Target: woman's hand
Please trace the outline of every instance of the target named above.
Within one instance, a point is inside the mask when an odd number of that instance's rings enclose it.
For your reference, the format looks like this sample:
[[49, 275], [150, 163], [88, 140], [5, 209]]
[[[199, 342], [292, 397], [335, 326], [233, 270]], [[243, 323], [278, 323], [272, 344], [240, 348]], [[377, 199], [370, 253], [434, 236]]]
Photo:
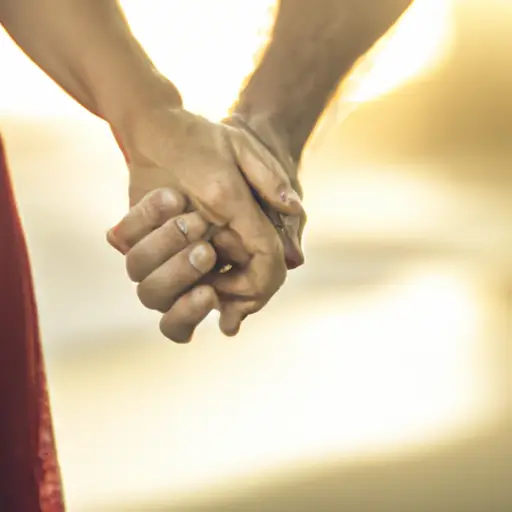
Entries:
[[[213, 243], [222, 262], [232, 265], [232, 270], [223, 274], [214, 274], [210, 279], [219, 296], [221, 313], [220, 327], [225, 334], [235, 335], [244, 317], [261, 309], [284, 282], [286, 275], [284, 241], [269, 218], [259, 205], [285, 216], [284, 227], [286, 232], [292, 229], [289, 219], [303, 218], [299, 197], [291, 185], [288, 175], [266, 148], [248, 132], [234, 125], [212, 123], [183, 109], [155, 109], [127, 120], [114, 131], [123, 150], [130, 170], [130, 204], [135, 205], [149, 192], [157, 188], [176, 187], [188, 200], [187, 210], [196, 210], [204, 220], [214, 226]], [[118, 235], [112, 233], [108, 238], [114, 243]], [[264, 202], [255, 200], [255, 193]]]

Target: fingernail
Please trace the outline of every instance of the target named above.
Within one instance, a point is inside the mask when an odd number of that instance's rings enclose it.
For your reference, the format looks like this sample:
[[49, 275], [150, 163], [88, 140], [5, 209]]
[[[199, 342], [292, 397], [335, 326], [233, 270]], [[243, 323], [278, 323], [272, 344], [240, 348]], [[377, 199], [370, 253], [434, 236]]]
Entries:
[[302, 210], [302, 202], [300, 197], [295, 190], [291, 189], [288, 189], [290, 190], [280, 192], [279, 196], [281, 200], [282, 201], [290, 206], [296, 206], [301, 208]]
[[205, 244], [200, 244], [195, 246], [189, 254], [189, 260], [192, 266], [201, 273], [207, 273], [211, 268], [211, 263], [210, 252]]
[[187, 234], [188, 236], [188, 227], [185, 221], [182, 217], [181, 217], [176, 220], [176, 224], [178, 228], [186, 238]]
[[303, 253], [299, 251], [295, 251], [291, 253], [286, 255], [285, 259], [286, 265], [288, 270], [293, 270], [303, 265], [305, 261], [305, 259]]

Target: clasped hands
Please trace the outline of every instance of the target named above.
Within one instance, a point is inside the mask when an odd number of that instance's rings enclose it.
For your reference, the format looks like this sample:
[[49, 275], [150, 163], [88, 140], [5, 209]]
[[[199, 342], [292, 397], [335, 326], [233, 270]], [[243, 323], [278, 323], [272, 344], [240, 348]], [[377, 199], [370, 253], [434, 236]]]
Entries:
[[144, 306], [162, 313], [160, 328], [165, 337], [177, 342], [189, 342], [197, 326], [214, 308], [220, 312], [219, 328], [228, 336], [237, 335], [243, 320], [263, 307], [284, 283], [287, 270], [303, 264], [301, 237], [306, 217], [300, 201], [297, 167], [287, 154], [285, 141], [276, 136], [263, 138], [242, 119], [234, 116], [221, 123], [214, 123], [183, 109], [156, 108], [134, 117], [114, 130], [125, 155], [130, 174], [129, 196], [130, 210], [117, 226], [108, 232], [107, 241], [125, 256], [127, 274], [137, 285], [137, 295]]

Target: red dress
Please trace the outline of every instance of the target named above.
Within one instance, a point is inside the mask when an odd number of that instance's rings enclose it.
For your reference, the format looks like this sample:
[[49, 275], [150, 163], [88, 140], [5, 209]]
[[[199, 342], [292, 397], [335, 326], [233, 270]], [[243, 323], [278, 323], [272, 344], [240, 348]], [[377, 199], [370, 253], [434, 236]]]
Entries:
[[56, 455], [38, 326], [37, 313], [26, 246], [8, 174], [4, 150], [0, 139], [0, 360], [0, 512], [64, 512], [59, 471]]

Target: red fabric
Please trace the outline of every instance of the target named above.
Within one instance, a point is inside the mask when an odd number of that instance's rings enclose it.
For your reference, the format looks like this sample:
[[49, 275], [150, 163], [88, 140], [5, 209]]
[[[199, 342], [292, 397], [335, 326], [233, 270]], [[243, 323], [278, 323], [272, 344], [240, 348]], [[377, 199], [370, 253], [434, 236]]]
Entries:
[[4, 150], [0, 139], [0, 371], [0, 512], [64, 512], [60, 478], [55, 449], [38, 327], [36, 307], [26, 246], [9, 179]]

